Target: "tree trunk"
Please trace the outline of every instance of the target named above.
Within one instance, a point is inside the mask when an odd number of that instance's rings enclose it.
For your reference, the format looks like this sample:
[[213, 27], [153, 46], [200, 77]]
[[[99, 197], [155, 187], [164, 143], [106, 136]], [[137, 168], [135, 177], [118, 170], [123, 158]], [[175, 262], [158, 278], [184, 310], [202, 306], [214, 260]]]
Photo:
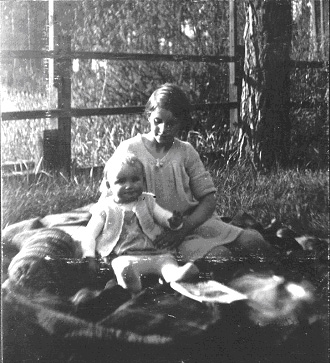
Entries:
[[242, 87], [240, 137], [240, 157], [250, 157], [255, 166], [268, 169], [276, 164], [286, 166], [289, 154], [291, 125], [289, 115], [290, 93], [289, 89], [290, 77], [289, 57], [291, 45], [292, 23], [291, 0], [245, 0], [246, 14], [246, 25], [244, 34], [245, 48], [244, 75]]
[[311, 0], [309, 1], [310, 5], [310, 60], [312, 61], [316, 59], [317, 58], [319, 46], [318, 45], [317, 26], [316, 7], [315, 0]]

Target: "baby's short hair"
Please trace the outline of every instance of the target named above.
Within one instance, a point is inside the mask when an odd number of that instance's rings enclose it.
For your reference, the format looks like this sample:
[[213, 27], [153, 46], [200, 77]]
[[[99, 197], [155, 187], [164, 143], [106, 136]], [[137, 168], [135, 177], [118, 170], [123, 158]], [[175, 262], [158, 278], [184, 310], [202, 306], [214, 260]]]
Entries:
[[127, 153], [123, 155], [114, 154], [108, 161], [105, 166], [104, 171], [104, 177], [107, 181], [108, 180], [110, 175], [115, 172], [116, 172], [122, 168], [123, 166], [128, 165], [134, 168], [140, 172], [143, 176], [144, 178], [144, 167], [140, 159], [133, 154], [129, 153]]

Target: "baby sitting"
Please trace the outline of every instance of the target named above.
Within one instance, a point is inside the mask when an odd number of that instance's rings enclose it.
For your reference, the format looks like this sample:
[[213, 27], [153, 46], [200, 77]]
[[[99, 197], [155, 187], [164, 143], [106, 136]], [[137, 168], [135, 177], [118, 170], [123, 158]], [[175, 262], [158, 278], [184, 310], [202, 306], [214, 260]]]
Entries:
[[110, 261], [119, 285], [135, 293], [142, 289], [141, 276], [148, 274], [155, 274], [161, 276], [167, 282], [191, 279], [199, 273], [198, 269], [191, 261], [180, 267], [174, 256], [167, 251], [156, 249], [152, 241], [164, 231], [164, 227], [174, 230], [180, 229], [182, 225], [182, 215], [178, 212], [171, 212], [164, 209], [156, 203], [154, 195], [143, 192], [145, 184], [144, 169], [142, 163], [133, 155], [128, 154], [114, 157], [108, 162], [104, 172], [109, 193], [96, 204], [92, 211], [92, 216], [86, 228], [86, 233], [82, 242], [83, 257], [88, 259], [90, 268], [95, 270], [97, 266], [95, 256], [97, 251], [105, 260]]

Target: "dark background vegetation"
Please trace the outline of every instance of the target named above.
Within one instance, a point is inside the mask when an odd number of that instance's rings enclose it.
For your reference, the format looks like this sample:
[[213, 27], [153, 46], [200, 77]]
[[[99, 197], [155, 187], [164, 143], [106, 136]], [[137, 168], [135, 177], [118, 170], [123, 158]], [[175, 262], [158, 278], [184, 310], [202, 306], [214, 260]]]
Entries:
[[[308, 233], [322, 237], [328, 236], [329, 226], [327, 158], [328, 160], [328, 64], [321, 68], [291, 68], [291, 97], [293, 102], [308, 101], [316, 106], [310, 109], [292, 108], [290, 114], [292, 124], [290, 166], [286, 171], [278, 167], [267, 174], [255, 170], [248, 160], [237, 161], [237, 145], [229, 132], [229, 112], [221, 110], [197, 111], [193, 113], [194, 128], [187, 138], [197, 149], [212, 175], [217, 188], [217, 209], [220, 215], [232, 216], [240, 210], [245, 210], [266, 226], [274, 218], [291, 226], [300, 234]], [[228, 53], [228, 1], [211, 0], [203, 1], [148, 0], [144, 1], [121, 0], [117, 1], [84, 1], [75, 3], [71, 30], [73, 50], [82, 51], [125, 52], [173, 54], [222, 55]], [[176, 82], [187, 92], [193, 103], [228, 102], [228, 64], [215, 65], [210, 63], [82, 60], [74, 63], [72, 74], [72, 108], [144, 105], [153, 90], [163, 82]], [[47, 174], [44, 170], [42, 175], [31, 184], [31, 177], [19, 180], [3, 178], [2, 189], [2, 222], [4, 226], [29, 218], [68, 211], [98, 200], [98, 180], [73, 176], [72, 180]], [[122, 140], [148, 128], [144, 115], [72, 118], [72, 145], [73, 167], [102, 166]], [[1, 63], [3, 111], [57, 108], [56, 94], [48, 94], [48, 60], [10, 59]], [[48, 49], [47, 2], [1, 2], [1, 49], [28, 49], [35, 50]], [[57, 128], [57, 120], [38, 120], [2, 121], [1, 162], [33, 160], [38, 164], [42, 155], [42, 130]], [[319, 30], [320, 26], [319, 7], [317, 17], [312, 14], [309, 0], [292, 1], [293, 31], [291, 60], [324, 61], [328, 56], [328, 39], [323, 37]], [[242, 47], [245, 22], [244, 1], [238, 1], [238, 42]]]
[[[76, 51], [90, 51], [167, 54], [228, 55], [229, 7], [227, 0], [193, 1], [189, 0], [101, 1], [78, 1], [72, 7], [73, 21], [69, 30], [72, 37], [71, 48]], [[154, 89], [164, 82], [176, 82], [189, 94], [192, 103], [228, 102], [228, 64], [195, 63], [186, 61], [176, 62], [75, 60], [72, 75], [72, 108], [144, 105]], [[295, 103], [305, 101], [309, 102], [313, 108], [291, 107], [290, 118], [292, 122], [290, 164], [315, 169], [326, 166], [328, 158], [328, 63], [322, 68], [291, 68], [291, 101]], [[89, 117], [73, 119], [72, 134], [72, 153], [75, 164], [79, 166], [103, 165], [120, 141], [146, 128], [145, 118], [141, 115], [125, 116]], [[2, 62], [3, 111], [56, 108], [56, 96], [49, 97], [47, 60], [33, 59], [13, 59]], [[1, 2], [2, 49], [13, 49], [48, 50], [48, 35], [47, 2]], [[204, 161], [212, 163], [216, 160], [224, 163], [235, 158], [237, 147], [229, 132], [229, 111], [210, 110], [195, 112], [193, 116], [195, 123], [189, 139], [199, 151]], [[292, 5], [293, 32], [291, 60], [326, 61], [328, 57], [328, 32], [321, 32], [319, 0], [315, 2], [315, 14], [311, 10], [311, 0], [293, 0]], [[43, 128], [56, 128], [56, 120], [2, 121], [2, 161], [38, 160]], [[244, 1], [237, 1], [237, 22], [238, 44], [242, 46], [245, 21]], [[329, 29], [327, 23], [322, 29]]]

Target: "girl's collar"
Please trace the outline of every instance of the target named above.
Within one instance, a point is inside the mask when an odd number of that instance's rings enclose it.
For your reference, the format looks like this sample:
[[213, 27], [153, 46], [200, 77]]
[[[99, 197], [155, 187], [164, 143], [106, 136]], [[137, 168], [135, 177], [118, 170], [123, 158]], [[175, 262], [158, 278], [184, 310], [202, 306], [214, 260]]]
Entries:
[[172, 143], [168, 147], [163, 149], [163, 153], [161, 153], [159, 154], [161, 155], [163, 154], [163, 156], [157, 157], [158, 152], [157, 151], [156, 146], [158, 145], [156, 141], [155, 141], [153, 137], [150, 137], [150, 134], [141, 134], [141, 140], [143, 144], [150, 154], [156, 159], [163, 159], [168, 153], [175, 145], [177, 141], [177, 139], [175, 136]]

